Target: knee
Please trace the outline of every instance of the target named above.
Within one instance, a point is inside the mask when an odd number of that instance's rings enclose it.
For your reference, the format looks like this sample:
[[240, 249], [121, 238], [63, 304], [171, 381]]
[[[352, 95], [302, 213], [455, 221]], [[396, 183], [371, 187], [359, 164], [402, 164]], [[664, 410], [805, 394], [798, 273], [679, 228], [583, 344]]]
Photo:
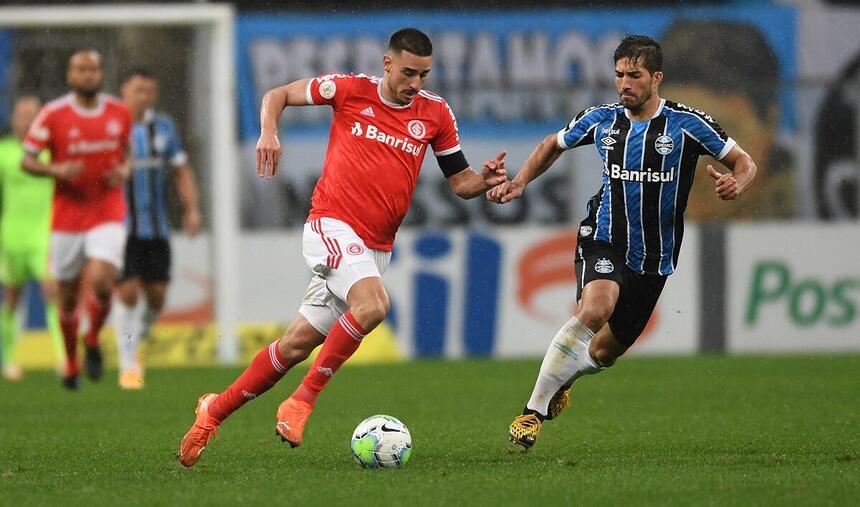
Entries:
[[108, 279], [101, 279], [93, 281], [92, 291], [96, 298], [100, 300], [101, 302], [105, 302], [112, 298], [113, 290], [113, 281]]
[[577, 315], [578, 320], [590, 329], [594, 331], [599, 331], [608, 321], [612, 314], [614, 309], [611, 301], [607, 298], [594, 298], [588, 302], [580, 305], [580, 309]]
[[390, 301], [386, 292], [381, 290], [380, 292], [368, 297], [364, 298], [351, 306], [350, 311], [355, 319], [368, 331], [370, 331], [382, 322], [390, 310]]

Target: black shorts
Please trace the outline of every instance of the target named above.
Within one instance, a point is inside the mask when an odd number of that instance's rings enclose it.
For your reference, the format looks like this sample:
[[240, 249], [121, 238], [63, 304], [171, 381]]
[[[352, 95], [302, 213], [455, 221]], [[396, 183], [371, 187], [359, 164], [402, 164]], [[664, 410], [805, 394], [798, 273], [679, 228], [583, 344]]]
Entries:
[[620, 287], [620, 294], [613, 313], [608, 322], [613, 335], [623, 344], [628, 347], [632, 345], [643, 331], [655, 307], [668, 276], [642, 274], [632, 270], [626, 265], [624, 253], [619, 251], [609, 243], [587, 239], [579, 235], [575, 263], [575, 267], [578, 281], [577, 302], [581, 298], [583, 287], [592, 280], [603, 279], [615, 281]]
[[133, 237], [129, 237], [126, 244], [124, 267], [119, 280], [125, 280], [136, 277], [146, 282], [170, 282], [171, 252], [169, 240], [161, 238], [157, 239], [141, 239]]

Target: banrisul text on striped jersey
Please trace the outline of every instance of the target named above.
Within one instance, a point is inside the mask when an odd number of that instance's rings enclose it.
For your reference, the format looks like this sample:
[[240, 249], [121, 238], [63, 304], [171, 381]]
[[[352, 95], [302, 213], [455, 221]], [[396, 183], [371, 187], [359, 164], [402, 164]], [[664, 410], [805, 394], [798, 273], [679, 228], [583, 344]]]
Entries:
[[604, 166], [604, 173], [608, 175], [613, 179], [617, 179], [625, 181], [645, 182], [656, 183], [675, 181], [675, 166], [671, 167], [668, 171], [653, 170], [650, 168], [643, 170], [630, 170], [622, 169], [620, 165], [612, 164], [611, 169]]

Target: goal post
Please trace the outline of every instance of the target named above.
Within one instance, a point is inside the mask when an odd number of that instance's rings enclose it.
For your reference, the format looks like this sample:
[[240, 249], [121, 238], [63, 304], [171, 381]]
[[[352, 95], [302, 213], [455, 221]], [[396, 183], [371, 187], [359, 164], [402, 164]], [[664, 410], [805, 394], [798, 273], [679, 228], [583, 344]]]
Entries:
[[176, 27], [204, 28], [200, 32], [206, 39], [205, 67], [208, 71], [208, 86], [205, 91], [210, 131], [204, 149], [210, 173], [211, 216], [212, 236], [210, 244], [213, 280], [214, 313], [218, 331], [218, 357], [224, 363], [234, 363], [238, 357], [237, 325], [239, 321], [238, 308], [239, 282], [238, 278], [239, 208], [238, 140], [236, 126], [235, 63], [235, 14], [232, 6], [223, 4], [139, 4], [135, 5], [95, 5], [27, 7], [0, 7], [0, 29], [77, 28]]

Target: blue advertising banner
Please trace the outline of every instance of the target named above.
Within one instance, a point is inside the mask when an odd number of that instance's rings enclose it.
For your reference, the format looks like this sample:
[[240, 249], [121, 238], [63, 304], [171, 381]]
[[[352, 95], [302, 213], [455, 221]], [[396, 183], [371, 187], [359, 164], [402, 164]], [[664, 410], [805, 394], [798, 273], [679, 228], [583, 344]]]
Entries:
[[[426, 31], [434, 42], [434, 68], [426, 87], [444, 96], [456, 112], [461, 131], [470, 136], [511, 136], [556, 130], [582, 109], [596, 103], [617, 101], [612, 83], [612, 54], [620, 39], [627, 33], [644, 33], [663, 41], [665, 57], [683, 55], [682, 66], [699, 72], [698, 80], [725, 93], [746, 93], [757, 108], [777, 96], [781, 130], [791, 132], [795, 118], [790, 86], [795, 76], [796, 14], [794, 7], [761, 5], [714, 8], [516, 11], [426, 13], [400, 12], [325, 15], [321, 14], [244, 15], [237, 22], [240, 131], [243, 140], [255, 140], [259, 131], [259, 102], [266, 90], [284, 83], [335, 71], [350, 71], [381, 75], [381, 59], [390, 33], [409, 25]], [[291, 108], [285, 112], [284, 121], [292, 127], [290, 132], [322, 135], [327, 132], [328, 108]], [[669, 32], [684, 32], [696, 33], [700, 36], [669, 36]], [[674, 76], [667, 72], [665, 83], [671, 85]], [[768, 85], [772, 85], [775, 93], [768, 93]], [[753, 68], [755, 75], [743, 74]], [[760, 89], [750, 91], [751, 83]]]

